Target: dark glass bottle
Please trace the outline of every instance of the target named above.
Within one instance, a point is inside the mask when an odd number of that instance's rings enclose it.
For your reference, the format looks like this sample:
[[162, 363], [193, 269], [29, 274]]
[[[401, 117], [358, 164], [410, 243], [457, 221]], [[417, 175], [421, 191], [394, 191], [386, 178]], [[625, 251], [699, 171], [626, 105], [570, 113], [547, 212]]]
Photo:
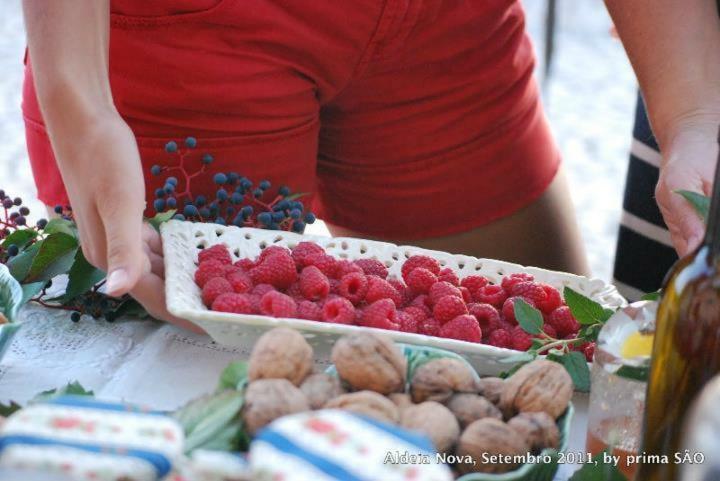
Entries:
[[673, 267], [666, 278], [658, 311], [651, 369], [648, 384], [643, 437], [640, 453], [641, 466], [635, 478], [636, 481], [678, 481], [680, 466], [676, 463], [675, 454], [681, 451], [682, 429], [690, 406], [701, 390], [720, 370], [720, 171], [717, 167], [704, 241], [695, 251], [679, 260]]

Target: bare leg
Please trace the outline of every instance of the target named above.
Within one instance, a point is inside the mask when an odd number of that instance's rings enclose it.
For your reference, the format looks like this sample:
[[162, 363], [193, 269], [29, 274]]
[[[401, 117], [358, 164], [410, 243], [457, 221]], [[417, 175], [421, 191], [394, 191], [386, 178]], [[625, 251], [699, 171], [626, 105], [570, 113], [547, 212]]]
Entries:
[[[589, 269], [582, 241], [574, 214], [566, 177], [562, 168], [549, 188], [540, 198], [530, 205], [510, 216], [467, 232], [443, 237], [420, 239], [378, 239], [414, 245], [426, 248], [487, 258], [492, 258], [527, 265], [588, 275]], [[369, 237], [362, 233], [336, 226], [327, 225], [334, 236]]]

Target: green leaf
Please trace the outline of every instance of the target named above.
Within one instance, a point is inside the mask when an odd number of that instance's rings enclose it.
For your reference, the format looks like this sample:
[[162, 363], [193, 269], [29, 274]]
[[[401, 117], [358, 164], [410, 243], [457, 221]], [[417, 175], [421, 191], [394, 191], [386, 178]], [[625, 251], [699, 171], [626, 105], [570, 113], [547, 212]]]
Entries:
[[23, 280], [26, 282], [47, 281], [58, 275], [67, 273], [74, 261], [75, 254], [78, 249], [78, 241], [70, 235], [58, 232], [52, 234], [43, 240], [38, 251], [33, 260], [27, 275]]
[[7, 266], [0, 264], [0, 313], [8, 321], [12, 322], [16, 317], [18, 310], [23, 304], [23, 290], [20, 284], [11, 274]]
[[221, 374], [217, 391], [222, 391], [227, 389], [242, 390], [248, 381], [248, 363], [244, 361], [233, 361], [223, 370]]
[[649, 376], [650, 366], [635, 366], [623, 365], [616, 371], [616, 375], [624, 378], [644, 382], [648, 380]]
[[239, 415], [244, 399], [243, 393], [232, 390], [227, 390], [211, 395], [207, 395], [194, 400], [177, 411], [173, 415], [183, 428], [185, 433], [185, 447], [187, 453], [213, 442], [217, 435], [227, 434], [226, 430], [228, 426], [240, 424]]
[[68, 282], [65, 294], [60, 299], [63, 304], [90, 290], [96, 284], [105, 278], [106, 274], [89, 263], [86, 259], [81, 249], [77, 249], [75, 254], [73, 263], [70, 269], [69, 274]]
[[12, 244], [16, 245], [20, 250], [29, 242], [37, 237], [38, 233], [33, 229], [27, 229], [20, 229], [15, 231], [8, 235], [0, 245], [0, 247], [5, 248]]
[[587, 325], [599, 323], [605, 323], [615, 312], [611, 309], [604, 308], [602, 305], [591, 299], [566, 286], [563, 292], [563, 296], [573, 315], [581, 325]]
[[86, 390], [78, 381], [74, 381], [61, 388], [41, 392], [33, 398], [33, 401], [45, 401], [66, 395], [87, 396], [94, 396], [94, 391]]
[[22, 303], [23, 305], [40, 293], [45, 286], [46, 282], [43, 281], [34, 283], [26, 284], [21, 285], [23, 293], [23, 298]]
[[606, 450], [592, 457], [593, 462], [584, 464], [581, 469], [575, 472], [568, 481], [628, 481], [619, 469], [614, 462], [604, 462], [604, 454], [609, 454], [609, 450]]
[[26, 278], [31, 266], [31, 265], [41, 246], [44, 241], [42, 240], [34, 243], [18, 255], [13, 257], [8, 263], [10, 271], [14, 278], [21, 282]]
[[144, 308], [134, 298], [127, 296], [115, 309], [113, 313], [117, 319], [123, 316], [144, 319], [151, 317]]
[[535, 335], [541, 333], [544, 321], [541, 312], [530, 305], [521, 298], [517, 298], [514, 303], [514, 313], [518, 323], [525, 332]]
[[73, 237], [78, 239], [78, 233], [77, 228], [74, 222], [66, 219], [58, 218], [51, 219], [43, 230], [45, 234], [62, 233]]
[[660, 299], [661, 295], [661, 291], [659, 290], [654, 292], [648, 293], [646, 294], [641, 297], [641, 300], [646, 301], [656, 301]]
[[570, 375], [575, 386], [575, 389], [581, 392], [589, 392], [591, 383], [590, 378], [590, 371], [584, 354], [576, 351], [571, 351], [562, 355], [553, 354], [547, 356], [548, 359], [559, 363], [563, 365]]
[[674, 192], [685, 198], [692, 206], [696, 212], [700, 217], [704, 221], [706, 221], [708, 216], [710, 200], [708, 197], [700, 193], [684, 190], [677, 190]]
[[602, 328], [602, 324], [594, 324], [590, 325], [585, 325], [579, 330], [578, 337], [588, 342], [596, 342], [600, 331]]
[[151, 218], [147, 219], [148, 223], [159, 232], [159, 228], [161, 224], [169, 220], [174, 216], [177, 211], [176, 209], [171, 209], [171, 210], [157, 214]]
[[20, 405], [13, 401], [10, 401], [9, 404], [0, 403], [0, 417], [4, 417], [6, 418], [18, 411], [22, 408]]

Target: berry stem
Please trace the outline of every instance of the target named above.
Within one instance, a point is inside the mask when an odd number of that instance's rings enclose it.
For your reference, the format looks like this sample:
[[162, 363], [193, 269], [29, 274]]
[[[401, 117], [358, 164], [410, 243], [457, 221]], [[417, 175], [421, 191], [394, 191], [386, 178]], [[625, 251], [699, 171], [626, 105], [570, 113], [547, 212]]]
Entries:
[[38, 296], [38, 297], [29, 299], [31, 302], [35, 302], [46, 308], [57, 309], [80, 312], [77, 308], [70, 306], [64, 306], [64, 305], [48, 303], [42, 300], [42, 296]]

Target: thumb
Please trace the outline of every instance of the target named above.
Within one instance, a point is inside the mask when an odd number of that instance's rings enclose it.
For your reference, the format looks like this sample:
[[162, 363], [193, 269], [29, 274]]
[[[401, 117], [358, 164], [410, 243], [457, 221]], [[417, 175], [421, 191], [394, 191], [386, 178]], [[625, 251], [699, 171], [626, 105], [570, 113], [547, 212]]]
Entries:
[[150, 270], [150, 263], [142, 243], [142, 211], [137, 209], [116, 209], [111, 215], [101, 214], [101, 218], [110, 220], [105, 222], [106, 247], [108, 271], [106, 287], [108, 295], [118, 296], [127, 293], [137, 284], [142, 275]]

